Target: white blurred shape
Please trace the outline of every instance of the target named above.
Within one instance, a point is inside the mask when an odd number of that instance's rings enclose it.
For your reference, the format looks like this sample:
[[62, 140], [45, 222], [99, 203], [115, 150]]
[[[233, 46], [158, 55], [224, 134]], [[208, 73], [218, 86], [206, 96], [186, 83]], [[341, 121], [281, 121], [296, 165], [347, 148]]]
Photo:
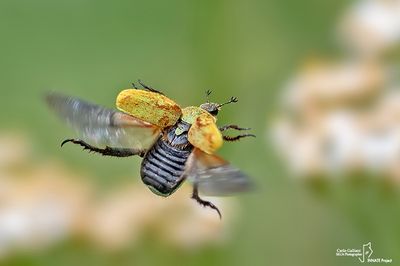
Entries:
[[320, 59], [311, 59], [299, 73], [292, 78], [284, 90], [283, 98], [285, 107], [304, 113], [315, 112], [315, 108], [319, 108], [323, 105], [328, 106], [346, 103], [347, 102], [357, 102], [369, 98], [379, 92], [385, 83], [388, 76], [388, 71], [380, 64], [370, 61], [357, 61], [349, 60], [341, 62], [334, 62], [324, 61]]
[[339, 34], [341, 37], [343, 42], [349, 46], [356, 53], [366, 56], [378, 56], [384, 53], [395, 45], [400, 41], [400, 0], [362, 0], [356, 2], [345, 14], [339, 26]]
[[327, 166], [330, 171], [339, 171], [345, 167], [353, 167], [357, 162], [357, 156], [360, 142], [359, 141], [361, 132], [358, 128], [354, 117], [349, 112], [339, 112], [341, 111], [329, 114], [325, 121], [326, 128], [326, 139], [327, 143], [325, 143], [324, 154], [320, 154], [323, 156]]
[[399, 129], [388, 129], [388, 132], [382, 132], [376, 133], [372, 132], [368, 134], [365, 134], [361, 140], [361, 154], [363, 155], [364, 165], [371, 170], [377, 171], [379, 170], [381, 171], [386, 169], [394, 163], [399, 162], [400, 152], [400, 133]]
[[400, 145], [400, 91], [394, 82], [390, 88], [385, 85], [390, 83], [387, 68], [373, 61], [356, 61], [330, 62], [321, 60], [308, 65], [297, 74], [285, 91], [283, 98], [282, 113], [274, 123], [273, 132], [273, 138], [275, 146], [292, 171], [299, 176], [312, 176], [317, 173], [327, 176], [335, 176], [354, 171], [364, 170], [386, 175], [387, 174], [396, 179], [400, 179]]

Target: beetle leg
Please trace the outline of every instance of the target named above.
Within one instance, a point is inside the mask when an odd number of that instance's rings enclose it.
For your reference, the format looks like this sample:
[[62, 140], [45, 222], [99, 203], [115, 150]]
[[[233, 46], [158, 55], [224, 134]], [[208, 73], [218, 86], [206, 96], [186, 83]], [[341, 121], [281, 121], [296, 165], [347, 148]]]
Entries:
[[242, 138], [247, 137], [257, 137], [253, 134], [242, 134], [234, 137], [230, 136], [223, 136], [223, 139], [226, 141], [236, 141]]
[[220, 132], [221, 131], [224, 131], [228, 129], [243, 130], [249, 130], [252, 128], [242, 128], [237, 125], [226, 125], [219, 127]]
[[[247, 137], [257, 137], [253, 134], [242, 134], [234, 137], [228, 136], [223, 136], [223, 139], [226, 141], [236, 141], [242, 138]], [[250, 130], [250, 128], [242, 128], [237, 125], [226, 125], [219, 128], [219, 129], [221, 132], [226, 130], [229, 129], [233, 129], [241, 131], [242, 130]]]
[[221, 220], [222, 218], [222, 217], [221, 213], [217, 207], [212, 203], [208, 201], [206, 201], [200, 198], [198, 194], [198, 188], [197, 184], [194, 184], [193, 190], [191, 198], [195, 200], [201, 205], [205, 207], [209, 207], [215, 210], [218, 214], [220, 218]]
[[157, 93], [164, 95], [164, 93], [162, 93], [162, 92], [155, 89], [147, 85], [145, 85], [139, 78], [138, 82], [143, 88], [147, 90], [152, 92]]
[[77, 144], [83, 147], [83, 150], [89, 150], [89, 152], [94, 152], [102, 154], [104, 156], [125, 157], [136, 155], [138, 155], [143, 158], [145, 151], [140, 151], [132, 149], [126, 148], [114, 148], [106, 146], [107, 147], [103, 149], [95, 147], [81, 140], [77, 139], [66, 139], [61, 143], [61, 147], [65, 144], [69, 142], [71, 142], [75, 144]]

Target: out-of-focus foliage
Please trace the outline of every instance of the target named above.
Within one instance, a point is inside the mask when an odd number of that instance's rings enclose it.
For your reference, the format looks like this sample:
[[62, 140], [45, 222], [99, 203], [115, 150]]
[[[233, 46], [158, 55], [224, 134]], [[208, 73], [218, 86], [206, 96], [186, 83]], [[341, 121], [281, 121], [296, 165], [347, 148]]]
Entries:
[[[355, 89], [350, 92], [350, 102], [358, 102], [358, 97], [376, 100], [389, 76], [391, 81], [396, 69], [392, 63], [387, 70], [384, 59], [395, 63], [398, 59], [396, 45], [398, 28], [380, 37], [370, 37], [378, 44], [366, 49], [367, 41], [353, 42], [353, 26], [341, 26], [364, 20], [350, 19], [353, 13], [364, 1], [352, 7], [348, 1], [226, 1], [88, 1], [25, 1], [2, 0], [0, 4], [0, 68], [1, 86], [0, 109], [1, 133], [15, 132], [24, 136], [0, 137], [0, 249], [5, 250], [2, 262], [8, 265], [309, 265], [355, 265], [357, 258], [335, 257], [337, 248], [359, 248], [370, 241], [377, 256], [392, 258], [396, 263], [400, 258], [399, 216], [400, 198], [397, 184], [368, 177], [369, 173], [351, 173], [356, 179], [343, 179], [342, 183], [315, 182], [308, 186], [290, 179], [287, 165], [276, 157], [270, 141], [264, 138], [281, 106], [282, 94], [286, 95], [284, 83], [293, 75], [293, 71], [310, 56], [342, 57], [344, 51], [358, 57], [373, 59], [366, 64], [345, 64], [351, 75], [334, 64], [323, 62], [317, 72], [341, 82], [337, 87], [330, 83], [327, 91], [320, 87], [327, 82], [317, 82], [318, 97], [311, 93], [311, 99], [323, 98], [336, 108], [344, 98], [332, 90], [346, 92], [348, 79]], [[219, 125], [231, 123], [250, 128], [258, 137], [224, 145], [219, 154], [252, 176], [257, 185], [255, 193], [216, 202], [225, 217], [221, 223], [212, 211], [197, 206], [190, 198], [190, 186], [185, 186], [169, 199], [160, 198], [148, 191], [139, 180], [140, 158], [109, 158], [87, 153], [72, 145], [60, 149], [59, 144], [65, 138], [72, 137], [73, 133], [47, 110], [40, 96], [47, 90], [56, 90], [113, 108], [118, 93], [138, 78], [162, 91], [181, 106], [198, 105], [205, 101], [205, 89], [213, 89], [211, 101], [222, 102], [233, 96], [239, 97], [239, 103], [224, 107], [218, 118]], [[377, 16], [396, 21], [396, 8], [390, 8], [390, 14]], [[304, 72], [306, 76], [315, 71], [315, 63], [310, 63]], [[334, 29], [339, 29], [342, 42], [340, 46], [334, 36]], [[379, 30], [392, 23], [380, 23], [378, 27], [366, 27]], [[301, 86], [314, 82], [307, 78]]]
[[389, 67], [381, 64], [359, 61], [336, 63], [322, 63], [315, 64], [304, 71], [291, 81], [284, 98], [283, 113], [277, 120], [275, 127], [275, 136], [277, 147], [288, 162], [290, 167], [297, 175], [336, 174], [361, 170], [368, 170], [397, 179], [400, 178], [398, 167], [400, 162], [398, 156], [400, 149], [399, 107], [400, 105], [399, 88], [390, 80]]
[[348, 10], [340, 21], [339, 33], [342, 43], [346, 43], [351, 53], [343, 53], [334, 60], [319, 58], [308, 61], [286, 86], [281, 107], [281, 117], [276, 120], [274, 136], [278, 149], [295, 175], [306, 177], [319, 175], [326, 176], [345, 176], [353, 172], [368, 172], [382, 177], [390, 177], [392, 183], [398, 181], [400, 177], [399, 165], [400, 143], [399, 111], [400, 101], [398, 71], [395, 57], [388, 56], [393, 49], [400, 47], [400, 1], [363, 0], [356, 3]]
[[121, 249], [129, 245], [139, 245], [142, 235], [149, 230], [157, 232], [156, 237], [184, 250], [190, 250], [206, 244], [217, 244], [223, 242], [226, 237], [227, 221], [230, 221], [229, 206], [220, 202], [221, 206], [226, 210], [224, 222], [220, 221], [218, 216], [213, 213], [200, 208], [193, 202], [187, 200], [187, 194], [190, 194], [189, 187], [185, 186], [168, 201], [152, 195], [145, 186], [138, 186], [138, 180], [133, 179], [128, 183], [121, 184], [101, 195], [96, 195], [94, 182], [89, 182], [87, 177], [80, 176], [59, 163], [49, 160], [44, 163], [29, 163], [32, 152], [26, 145], [26, 140], [21, 137], [6, 135], [0, 137], [0, 147], [2, 151], [7, 152], [12, 156], [0, 158], [0, 178], [2, 207], [0, 211], [0, 236], [2, 241], [0, 247], [0, 257], [4, 258], [11, 255], [18, 249], [34, 251], [42, 250], [60, 241], [71, 238], [78, 238], [109, 250]]

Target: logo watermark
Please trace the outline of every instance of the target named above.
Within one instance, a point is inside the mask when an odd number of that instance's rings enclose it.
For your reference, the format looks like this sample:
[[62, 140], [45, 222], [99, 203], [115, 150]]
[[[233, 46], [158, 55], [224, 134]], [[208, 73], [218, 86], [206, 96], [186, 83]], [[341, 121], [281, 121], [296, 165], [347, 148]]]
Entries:
[[345, 249], [337, 249], [336, 252], [336, 256], [339, 257], [357, 257], [361, 264], [362, 263], [392, 263], [393, 260], [391, 258], [373, 257], [372, 258], [373, 251], [371, 242], [362, 245], [362, 248], [358, 249], [349, 248]]

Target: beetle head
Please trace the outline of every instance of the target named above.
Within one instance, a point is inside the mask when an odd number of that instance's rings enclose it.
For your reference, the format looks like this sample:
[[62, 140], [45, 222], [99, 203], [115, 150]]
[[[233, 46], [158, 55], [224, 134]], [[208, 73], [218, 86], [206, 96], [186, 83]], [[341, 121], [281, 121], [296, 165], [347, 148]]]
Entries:
[[235, 103], [239, 100], [235, 97], [231, 97], [231, 99], [227, 102], [221, 104], [209, 102], [209, 96], [211, 93], [210, 89], [206, 91], [207, 102], [200, 105], [200, 108], [210, 113], [211, 115], [216, 116], [218, 115], [218, 113], [221, 109], [221, 107], [227, 104], [231, 103]]

